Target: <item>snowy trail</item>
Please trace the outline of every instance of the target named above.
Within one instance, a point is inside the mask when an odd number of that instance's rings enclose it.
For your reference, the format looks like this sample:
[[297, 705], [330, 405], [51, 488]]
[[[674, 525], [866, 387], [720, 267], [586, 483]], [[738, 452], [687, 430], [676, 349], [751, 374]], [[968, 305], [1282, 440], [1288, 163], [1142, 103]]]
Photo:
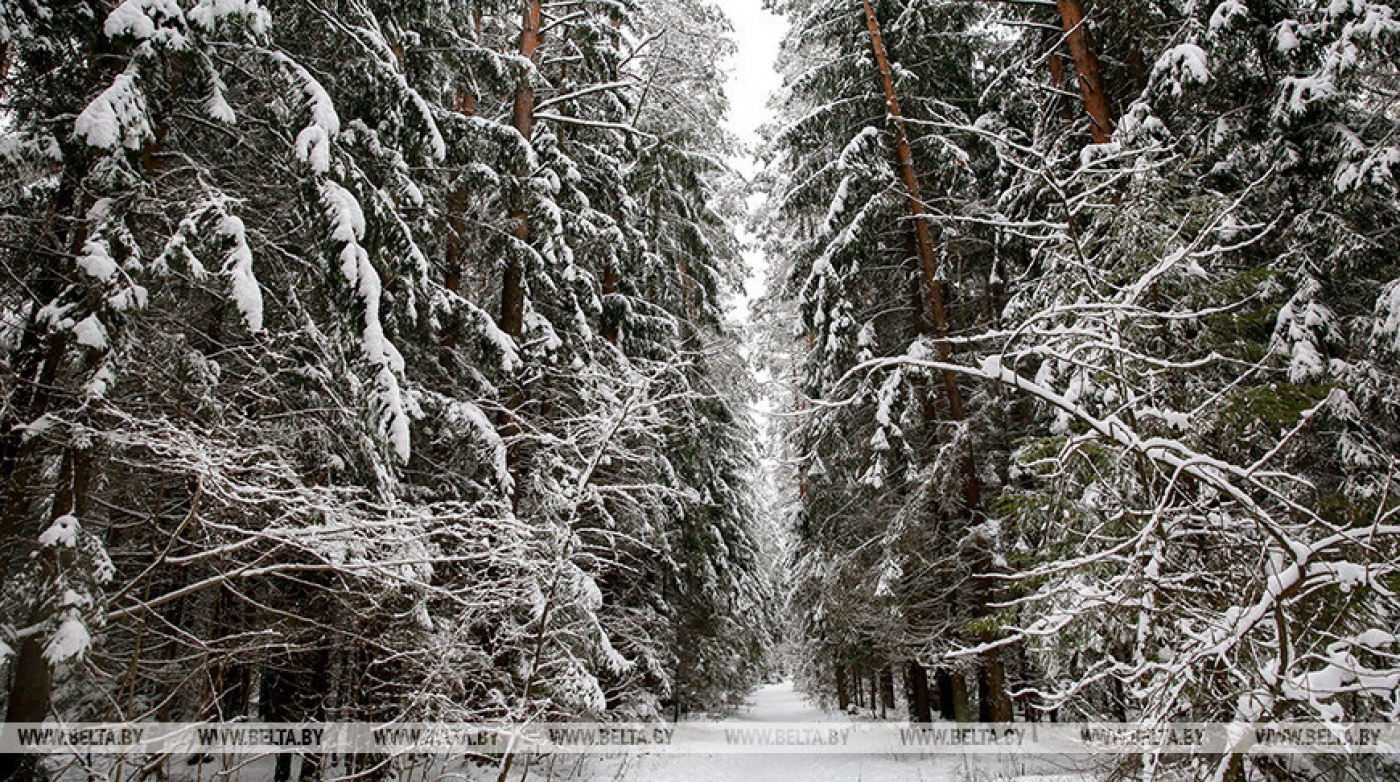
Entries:
[[[1021, 780], [1025, 782], [1075, 782], [1082, 776], [1057, 774], [1030, 758], [966, 760], [955, 756], [932, 757], [839, 755], [835, 754], [799, 755], [716, 754], [712, 755], [655, 755], [635, 757], [597, 769], [591, 778], [636, 782], [901, 782], [955, 780]], [[752, 695], [746, 705], [724, 722], [739, 727], [767, 724], [846, 721], [852, 718], [819, 709], [793, 688], [791, 681], [763, 687]]]

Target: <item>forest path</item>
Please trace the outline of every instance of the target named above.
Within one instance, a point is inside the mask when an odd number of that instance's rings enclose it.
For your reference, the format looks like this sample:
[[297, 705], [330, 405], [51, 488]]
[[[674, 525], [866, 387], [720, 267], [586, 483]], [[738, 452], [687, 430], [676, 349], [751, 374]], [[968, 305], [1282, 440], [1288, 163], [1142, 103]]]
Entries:
[[[634, 757], [618, 764], [610, 763], [590, 778], [637, 782], [900, 782], [960, 780], [1020, 780], [1024, 782], [1076, 782], [1081, 776], [1046, 774], [1034, 758], [1016, 757], [976, 761], [957, 756], [925, 757], [879, 755], [811, 754], [716, 754], [710, 755], [654, 755]], [[722, 723], [737, 728], [771, 724], [848, 722], [856, 718], [818, 708], [789, 681], [762, 687], [735, 713]]]

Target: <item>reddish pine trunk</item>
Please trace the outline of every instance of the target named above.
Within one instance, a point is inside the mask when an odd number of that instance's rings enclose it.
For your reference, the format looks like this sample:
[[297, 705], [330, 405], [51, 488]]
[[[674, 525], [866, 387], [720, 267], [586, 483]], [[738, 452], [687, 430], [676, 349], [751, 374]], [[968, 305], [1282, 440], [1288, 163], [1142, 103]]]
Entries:
[[[524, 274], [522, 254], [518, 251], [510, 254], [503, 277], [499, 323], [502, 330], [513, 337], [519, 337], [523, 331], [524, 295]], [[517, 86], [514, 103], [512, 125], [527, 142], [531, 139], [534, 125], [535, 96], [531, 73], [525, 73]], [[543, 0], [526, 0], [519, 52], [521, 56], [532, 63], [536, 62], [539, 48]], [[515, 224], [514, 235], [522, 245], [528, 244], [531, 237], [528, 208], [523, 194], [511, 215]], [[528, 172], [521, 171], [519, 175], [523, 189]]]
[[[895, 127], [895, 149], [898, 169], [909, 196], [909, 211], [914, 230], [915, 246], [922, 273], [924, 306], [929, 315], [940, 359], [947, 362], [952, 356], [943, 286], [938, 278], [938, 265], [931, 228], [925, 215], [926, 211], [901, 105], [895, 87], [893, 72], [886, 51], [879, 21], [870, 0], [862, 0], [877, 65], [880, 72], [890, 117]], [[984, 655], [983, 664], [992, 687], [988, 699], [988, 713], [1009, 721], [1011, 706], [1003, 686], [1004, 670], [998, 654], [992, 652]], [[972, 527], [981, 522], [982, 489], [973, 456], [969, 453], [961, 464], [963, 496]], [[954, 371], [942, 372], [949, 409], [949, 419], [956, 422], [967, 419], [964, 400]], [[989, 562], [987, 567], [978, 567], [978, 602], [984, 606], [989, 602]], [[992, 640], [991, 633], [983, 633], [982, 641]]]
[[1097, 56], [1090, 45], [1085, 27], [1082, 0], [1057, 0], [1063, 25], [1079, 77], [1080, 88], [1086, 110], [1091, 120], [1091, 134], [1095, 143], [1108, 143], [1113, 131], [1113, 120], [1104, 81]]

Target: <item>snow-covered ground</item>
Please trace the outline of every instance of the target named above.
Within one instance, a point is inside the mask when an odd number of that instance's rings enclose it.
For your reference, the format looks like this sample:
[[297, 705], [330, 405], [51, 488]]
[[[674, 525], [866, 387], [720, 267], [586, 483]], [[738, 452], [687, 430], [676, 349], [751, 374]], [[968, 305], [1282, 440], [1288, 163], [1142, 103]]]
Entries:
[[[828, 754], [716, 754], [710, 755], [645, 755], [600, 759], [565, 758], [543, 759], [536, 763], [527, 779], [615, 780], [625, 782], [881, 782], [1016, 780], [1020, 782], [1079, 782], [1090, 778], [1056, 766], [1055, 762], [1024, 756], [999, 758], [950, 756], [875, 756]], [[851, 718], [813, 706], [789, 681], [764, 687], [752, 695], [746, 705], [724, 722], [738, 726], [813, 722], [841, 722]]]
[[[510, 774], [511, 782], [757, 782], [919, 782], [1087, 782], [1095, 777], [1064, 765], [1068, 760], [1022, 756], [877, 754], [756, 754], [751, 751], [707, 754], [550, 755], [518, 756]], [[869, 719], [819, 709], [788, 682], [761, 687], [743, 706], [719, 724], [726, 728], [757, 728], [808, 723], [851, 723]], [[172, 782], [266, 782], [273, 778], [274, 759], [269, 756], [252, 757], [218, 756], [201, 765], [175, 760], [169, 769]], [[400, 782], [496, 782], [500, 767], [466, 763], [457, 758], [424, 758], [405, 767], [397, 765], [386, 778]], [[77, 763], [59, 775], [62, 780], [91, 779]], [[335, 765], [327, 769], [326, 779], [343, 779], [343, 769]], [[293, 780], [301, 762], [293, 760]]]

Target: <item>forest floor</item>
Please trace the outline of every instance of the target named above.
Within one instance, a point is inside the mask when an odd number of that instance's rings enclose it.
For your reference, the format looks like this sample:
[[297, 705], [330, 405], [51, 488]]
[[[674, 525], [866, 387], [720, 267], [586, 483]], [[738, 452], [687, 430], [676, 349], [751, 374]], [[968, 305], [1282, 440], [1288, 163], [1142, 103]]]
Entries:
[[[550, 780], [613, 780], [617, 782], [876, 782], [987, 782], [1003, 780], [1021, 782], [1080, 782], [1091, 778], [1063, 767], [1055, 760], [1024, 756], [800, 754], [715, 754], [640, 755], [614, 758], [575, 759], [550, 766], [539, 763], [525, 779]], [[746, 704], [725, 720], [723, 725], [738, 728], [801, 723], [841, 723], [864, 719], [822, 710], [795, 689], [790, 681], [763, 687], [750, 696]]]
[[[1096, 777], [1084, 768], [1069, 768], [1070, 759], [1014, 755], [807, 753], [764, 754], [750, 750], [707, 753], [588, 755], [558, 754], [534, 756], [520, 755], [510, 775], [510, 782], [1052, 782], [1086, 782]], [[803, 731], [802, 724], [812, 724], [814, 734], [856, 723], [873, 724], [875, 718], [823, 710], [809, 701], [790, 681], [761, 687], [741, 707], [722, 719], [696, 719], [727, 733], [738, 730], [754, 734], [774, 730]], [[204, 764], [175, 763], [167, 778], [173, 782], [268, 782], [274, 778], [272, 757], [219, 756]], [[492, 765], [465, 764], [455, 759], [439, 758], [425, 764], [389, 773], [386, 778], [398, 782], [495, 782], [500, 770]], [[76, 763], [55, 774], [62, 782], [102, 778], [129, 778], [130, 772], [89, 775]], [[326, 779], [343, 779], [336, 767], [327, 769]]]

